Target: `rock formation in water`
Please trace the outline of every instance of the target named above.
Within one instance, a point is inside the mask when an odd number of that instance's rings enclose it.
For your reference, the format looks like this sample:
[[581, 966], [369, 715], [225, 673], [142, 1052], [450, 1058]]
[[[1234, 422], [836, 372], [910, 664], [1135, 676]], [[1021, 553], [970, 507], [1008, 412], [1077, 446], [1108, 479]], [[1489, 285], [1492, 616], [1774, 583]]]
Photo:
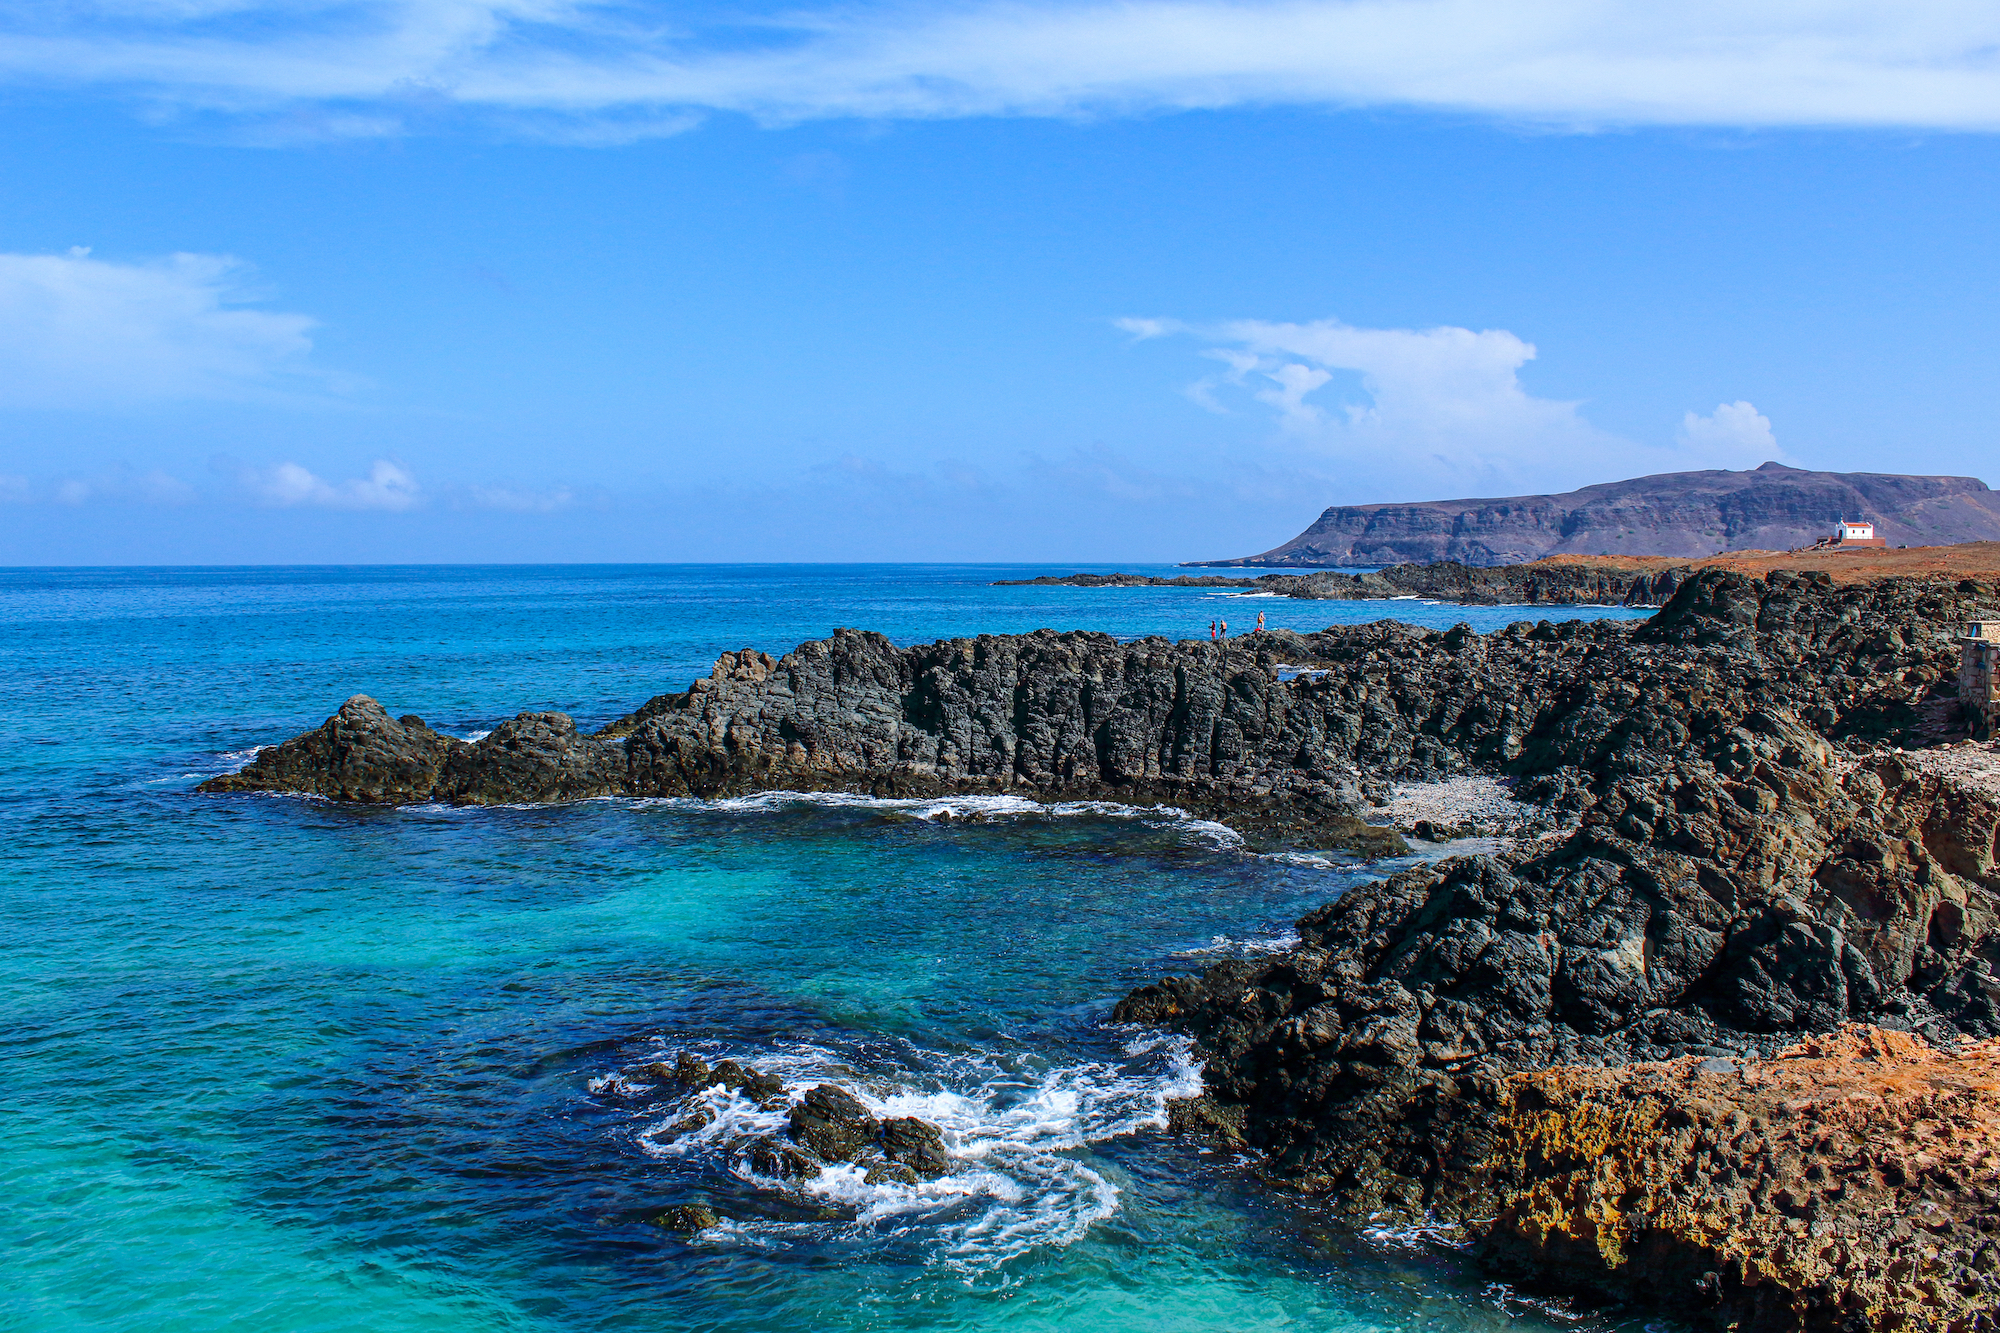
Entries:
[[[1477, 772], [1608, 772], [1643, 744], [1648, 763], [1673, 763], [1714, 702], [1694, 685], [1719, 692], [1740, 719], [1758, 706], [1795, 709], [1822, 730], [1880, 729], [1906, 720], [1913, 701], [1957, 670], [1947, 625], [1970, 599], [1949, 584], [1896, 581], [1843, 590], [1820, 576], [1773, 575], [1767, 584], [1713, 571], [1688, 582], [1669, 608], [1640, 629], [1614, 622], [1518, 624], [1490, 636], [1381, 622], [1302, 635], [1281, 631], [1221, 644], [1054, 632], [958, 639], [900, 650], [882, 635], [845, 630], [774, 660], [755, 650], [724, 654], [709, 677], [588, 735], [561, 712], [523, 713], [476, 743], [457, 740], [357, 695], [321, 727], [260, 753], [243, 771], [206, 782], [204, 791], [289, 791], [359, 802], [521, 803], [619, 794], [721, 796], [773, 789], [854, 791], [901, 797], [1005, 791], [1047, 798], [1164, 802], [1223, 819], [1256, 838], [1380, 851], [1400, 849], [1400, 838], [1356, 819], [1390, 782]], [[1761, 639], [1756, 622], [1782, 616]]]
[[1930, 545], [2000, 538], [2000, 495], [1975, 478], [1817, 472], [1770, 463], [1749, 472], [1710, 470], [1649, 476], [1550, 495], [1333, 506], [1293, 540], [1257, 556], [1192, 563], [1214, 566], [1377, 566], [1411, 562], [1457, 561], [1477, 566], [1514, 563], [1554, 554], [1619, 554], [1694, 557], [1747, 548], [1790, 549], [1826, 536], [1841, 516], [1869, 518], [1889, 544]]
[[[1713, 570], [1696, 576], [1619, 650], [1598, 654], [1508, 760], [1522, 790], [1578, 811], [1576, 831], [1498, 855], [1445, 860], [1358, 888], [1299, 922], [1300, 945], [1290, 953], [1145, 987], [1118, 1006], [1116, 1017], [1189, 1031], [1206, 1056], [1204, 1096], [1175, 1109], [1174, 1124], [1258, 1148], [1274, 1173], [1356, 1215], [1491, 1219], [1514, 1200], [1484, 1175], [1523, 1108], [1516, 1075], [1701, 1057], [1751, 1059], [1855, 1020], [1948, 1043], [2000, 1031], [2000, 788], [1956, 781], [1877, 741], [1910, 736], [1951, 658], [1935, 631], [1962, 607], [1992, 600], [1992, 585], [1898, 580], [1837, 590], [1776, 573], [1762, 582]], [[1981, 1327], [1914, 1322], [1922, 1283], [1898, 1285], [1866, 1319], [1802, 1283], [1820, 1269], [1785, 1258], [1767, 1272], [1702, 1259], [1705, 1288], [1673, 1291], [1657, 1275], [1698, 1260], [1649, 1232], [1647, 1258], [1579, 1264], [1576, 1235], [1557, 1226], [1501, 1237], [1516, 1264], [1634, 1297], [1695, 1303], [1717, 1328]], [[1738, 1248], [1788, 1205], [1761, 1196], [1738, 1226], [1709, 1234]], [[1636, 1074], [1599, 1096], [1632, 1111]], [[1952, 1269], [1944, 1278], [1985, 1293], [1981, 1273]]]
[[1690, 565], [1670, 564], [1660, 568], [1581, 562], [1543, 561], [1487, 568], [1449, 561], [1426, 564], [1407, 564], [1357, 573], [1267, 574], [1248, 579], [1207, 576], [1160, 577], [1127, 574], [1042, 576], [1029, 580], [1000, 580], [993, 586], [1152, 587], [1232, 588], [1308, 600], [1380, 600], [1412, 596], [1475, 605], [1531, 604], [1661, 606], [1694, 570]]
[[[685, 1051], [673, 1063], [653, 1062], [627, 1072], [626, 1080], [650, 1088], [649, 1102], [664, 1093], [672, 1120], [653, 1134], [660, 1141], [675, 1141], [712, 1133], [718, 1119], [713, 1100], [719, 1088], [723, 1097], [738, 1097], [762, 1110], [788, 1109], [786, 1128], [775, 1134], [739, 1134], [720, 1143], [726, 1154], [769, 1181], [794, 1183], [818, 1178], [829, 1166], [851, 1164], [862, 1173], [864, 1183], [913, 1186], [948, 1175], [955, 1165], [938, 1126], [916, 1117], [875, 1117], [852, 1092], [835, 1084], [818, 1084], [792, 1102], [780, 1078], [728, 1059], [711, 1064]], [[668, 1229], [695, 1232], [720, 1221], [708, 1204], [693, 1204], [668, 1210], [656, 1220]]]

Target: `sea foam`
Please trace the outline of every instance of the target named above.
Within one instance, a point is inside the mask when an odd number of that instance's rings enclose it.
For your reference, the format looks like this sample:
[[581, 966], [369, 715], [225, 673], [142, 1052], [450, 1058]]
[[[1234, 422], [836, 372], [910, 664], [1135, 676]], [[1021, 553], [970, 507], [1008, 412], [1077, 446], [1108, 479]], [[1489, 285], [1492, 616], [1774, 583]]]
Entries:
[[[665, 1114], [650, 1110], [633, 1136], [641, 1151], [840, 1208], [843, 1229], [915, 1243], [935, 1262], [972, 1273], [989, 1270], [1033, 1248], [1070, 1245], [1119, 1208], [1120, 1189], [1087, 1159], [1090, 1145], [1166, 1124], [1166, 1099], [1195, 1095], [1202, 1087], [1190, 1044], [1183, 1036], [1152, 1033], [1132, 1034], [1117, 1058], [1022, 1069], [989, 1055], [917, 1054], [928, 1071], [860, 1074], [840, 1052], [808, 1043], [763, 1051], [700, 1048], [711, 1058], [727, 1055], [783, 1079], [790, 1102], [818, 1083], [833, 1082], [851, 1091], [878, 1117], [914, 1116], [939, 1126], [954, 1164], [950, 1174], [912, 1184], [865, 1182], [865, 1167], [830, 1163], [813, 1180], [777, 1180], [756, 1174], [744, 1149], [748, 1140], [785, 1131], [790, 1105], [766, 1109], [721, 1086], [707, 1088]], [[827, 1225], [755, 1218], [717, 1235], [756, 1243]], [[621, 1098], [645, 1092], [614, 1072], [590, 1081], [591, 1092]], [[691, 1133], [670, 1132], [699, 1106], [713, 1118]]]

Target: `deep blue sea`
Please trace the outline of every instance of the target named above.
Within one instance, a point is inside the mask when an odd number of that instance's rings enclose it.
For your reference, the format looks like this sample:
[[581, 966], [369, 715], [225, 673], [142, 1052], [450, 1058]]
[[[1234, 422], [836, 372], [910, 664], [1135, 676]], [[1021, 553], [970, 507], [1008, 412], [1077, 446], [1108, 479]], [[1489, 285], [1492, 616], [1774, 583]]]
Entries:
[[[1560, 611], [1225, 598], [1184, 589], [993, 589], [991, 580], [1052, 571], [998, 566], [567, 566], [0, 570], [0, 1328], [144, 1333], [522, 1330], [1458, 1330], [1647, 1327], [1546, 1309], [1489, 1284], [1415, 1237], [1352, 1237], [1229, 1161], [1158, 1133], [1162, 1097], [1196, 1079], [1178, 1043], [1102, 1023], [1109, 1004], [1137, 983], [1282, 941], [1295, 917], [1387, 867], [1249, 853], [1219, 828], [1157, 810], [769, 798], [714, 803], [601, 800], [538, 809], [352, 809], [294, 797], [198, 797], [194, 784], [321, 720], [356, 691], [466, 736], [524, 709], [563, 709], [590, 728], [704, 674], [718, 651], [752, 645], [775, 654], [844, 625], [905, 641], [1049, 627], [1200, 638], [1214, 616], [1306, 630], [1378, 617], [1481, 629]], [[964, 1166], [937, 1185], [867, 1187], [838, 1171], [802, 1192], [757, 1181], [712, 1137], [664, 1139], [666, 1112], [618, 1072], [684, 1049], [747, 1060], [802, 1087], [828, 1077], [946, 1126]], [[662, 1207], [701, 1198], [730, 1220], [692, 1240], [653, 1224]], [[723, 1129], [755, 1117], [729, 1105]]]

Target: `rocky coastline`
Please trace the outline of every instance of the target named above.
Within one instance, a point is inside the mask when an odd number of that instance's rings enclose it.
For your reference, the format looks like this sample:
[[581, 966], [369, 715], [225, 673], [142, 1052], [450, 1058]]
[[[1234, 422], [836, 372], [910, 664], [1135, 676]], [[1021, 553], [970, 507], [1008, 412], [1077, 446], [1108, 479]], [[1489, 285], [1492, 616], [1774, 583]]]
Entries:
[[[1355, 1217], [1441, 1220], [1466, 1225], [1477, 1253], [1546, 1282], [1679, 1309], [1705, 1327], [1757, 1329], [1992, 1329], [2000, 1206], [2000, 1159], [1987, 1152], [1929, 1175], [1897, 1161], [1937, 1161], [1935, 1139], [2000, 1116], [1985, 1040], [2000, 1034], [2000, 787], [1899, 749], [1951, 703], [1932, 626], [1966, 602], [1991, 603], [1990, 583], [1892, 580], [1847, 589], [1703, 572], [1569, 699], [1558, 723], [1510, 761], [1521, 787], [1578, 810], [1577, 830], [1558, 840], [1422, 866], [1358, 889], [1302, 920], [1291, 953], [1147, 986], [1120, 1003], [1115, 1018], [1187, 1031], [1207, 1057], [1203, 1096], [1173, 1108], [1177, 1128], [1257, 1149], [1270, 1175]], [[1729, 1158], [1771, 1138], [1762, 1112], [1718, 1141], [1686, 1072], [1792, 1069], [1799, 1042], [1853, 1022], [1883, 1031], [1868, 1052], [1839, 1057], [1782, 1103], [1795, 1119], [1842, 1078], [1871, 1076], [1884, 1048], [1939, 1075], [1860, 1128], [1837, 1181], [1830, 1164], [1762, 1146], [1753, 1171]], [[1689, 1200], [1639, 1188], [1671, 1178], [1736, 1189], [1727, 1208], [1665, 1225]], [[1626, 1126], [1621, 1159], [1612, 1139], [1552, 1141], [1594, 1115]], [[1669, 1145], [1649, 1128], [1698, 1126]]]
[[1605, 563], [1554, 560], [1493, 567], [1471, 566], [1457, 562], [1395, 565], [1376, 571], [1262, 575], [1257, 577], [1108, 575], [1080, 574], [997, 581], [994, 586], [1150, 587], [1229, 588], [1306, 600], [1377, 600], [1416, 597], [1472, 605], [1584, 605], [1661, 606], [1693, 571], [1689, 564], [1668, 564], [1660, 568]]
[[[1113, 1018], [1186, 1031], [1205, 1058], [1203, 1096], [1172, 1105], [1173, 1127], [1257, 1150], [1263, 1171], [1353, 1217], [1455, 1221], [1488, 1260], [1536, 1280], [1675, 1309], [1716, 1329], [1994, 1329], [2000, 1160], [1970, 1136], [2000, 1110], [1987, 1073], [2000, 1022], [2000, 793], [1904, 750], [1951, 727], [1955, 622], [2000, 605], [1990, 578], [1893, 578], [1845, 586], [1821, 574], [1701, 569], [1647, 622], [1521, 622], [1489, 635], [1380, 623], [1216, 644], [1045, 632], [898, 648], [882, 636], [847, 630], [783, 656], [725, 653], [709, 677], [586, 736], [563, 714], [526, 713], [470, 744], [358, 696], [321, 726], [204, 785], [207, 792], [288, 791], [366, 802], [559, 800], [613, 794], [714, 796], [780, 788], [906, 795], [1007, 791], [1043, 798], [1167, 802], [1229, 822], [1254, 840], [1385, 853], [1402, 848], [1395, 830], [1366, 822], [1399, 784], [1500, 776], [1570, 827], [1506, 851], [1429, 863], [1359, 888], [1301, 920], [1295, 949], [1145, 986], [1118, 1005]], [[1881, 1105], [1880, 1115], [1829, 1091], [1846, 1079]]]

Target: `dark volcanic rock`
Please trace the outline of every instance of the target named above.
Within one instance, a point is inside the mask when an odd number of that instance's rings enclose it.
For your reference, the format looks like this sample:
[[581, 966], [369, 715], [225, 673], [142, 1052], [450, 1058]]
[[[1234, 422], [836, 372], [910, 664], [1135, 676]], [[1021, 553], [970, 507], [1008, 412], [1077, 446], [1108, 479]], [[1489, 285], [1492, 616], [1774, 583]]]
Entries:
[[1696, 557], [1745, 548], [1791, 549], [1828, 535], [1837, 518], [1869, 518], [1891, 544], [1932, 545], [2000, 537], [2000, 497], [1975, 478], [1815, 472], [1769, 463], [1748, 472], [1713, 470], [1655, 475], [1552, 495], [1331, 507], [1292, 541], [1255, 557], [1194, 563], [1215, 566], [1366, 566], [1452, 560], [1474, 565], [1501, 565], [1556, 554], [1618, 554]]
[[[1574, 833], [1501, 855], [1449, 859], [1361, 887], [1299, 921], [1300, 946], [1264, 962], [1233, 962], [1135, 991], [1113, 1016], [1189, 1031], [1206, 1057], [1204, 1096], [1172, 1114], [1177, 1128], [1262, 1149], [1272, 1170], [1351, 1214], [1492, 1218], [1498, 1197], [1484, 1184], [1512, 1078], [1524, 1071], [1762, 1055], [1855, 1019], [1948, 1041], [2000, 1035], [2000, 796], [1921, 770], [1876, 739], [1905, 735], [1950, 659], [1931, 631], [1991, 587], [1901, 580], [1838, 590], [1817, 579], [1707, 573], [1687, 583], [1665, 610], [1627, 637], [1603, 644], [1549, 705], [1534, 707], [1508, 762], [1523, 790], [1578, 811]], [[1759, 1329], [1848, 1326], [1787, 1321], [1795, 1291], [1776, 1304], [1733, 1298], [1714, 1307]], [[1561, 1275], [1565, 1239], [1545, 1229], [1518, 1266]], [[1644, 1299], [1673, 1299], [1640, 1281], [1643, 1265], [1590, 1280]]]
[[1378, 570], [1352, 573], [1266, 574], [1255, 578], [1112, 576], [1085, 574], [998, 582], [993, 586], [1162, 587], [1232, 587], [1307, 600], [1375, 600], [1411, 596], [1482, 605], [1522, 604], [1663, 605], [1692, 571], [1687, 566], [1642, 570], [1586, 563], [1527, 563], [1486, 568], [1450, 561], [1427, 564], [1401, 564]]
[[1044, 576], [1023, 580], [997, 580], [990, 586], [1003, 587], [1048, 586], [1101, 587], [1256, 587], [1255, 581], [1247, 578], [1232, 578], [1225, 576], [1182, 576], [1164, 577], [1117, 573], [1106, 575], [1079, 573], [1065, 576]]
[[885, 1158], [910, 1169], [917, 1175], [932, 1179], [948, 1174], [950, 1166], [941, 1131], [934, 1125], [914, 1117], [887, 1118], [881, 1125], [882, 1152]]
[[221, 776], [204, 784], [204, 791], [275, 790], [320, 795], [336, 800], [396, 804], [429, 800], [444, 780], [445, 771], [454, 755], [472, 748], [465, 742], [434, 732], [412, 714], [398, 721], [371, 697], [356, 694], [319, 728], [260, 752], [244, 774]]
[[[899, 797], [988, 792], [1177, 805], [1266, 841], [1399, 853], [1401, 839], [1356, 817], [1391, 783], [1497, 770], [1546, 778], [1529, 793], [1569, 800], [1585, 772], [1596, 778], [1662, 769], [1763, 706], [1829, 737], [1901, 735], [1915, 722], [1915, 705], [1957, 672], [1948, 623], [1993, 593], [1976, 581], [1901, 580], [1837, 587], [1819, 575], [1774, 574], [1763, 580], [1707, 569], [1684, 582], [1670, 605], [1640, 628], [1613, 622], [1519, 623], [1489, 636], [1380, 622], [1303, 635], [1275, 631], [1226, 644], [1080, 633], [983, 636], [900, 649], [880, 635], [844, 629], [775, 660], [754, 650], [723, 654], [709, 678], [654, 700], [594, 736], [579, 736], [561, 715], [526, 714], [474, 746], [396, 723], [371, 701], [351, 700], [333, 720], [203, 789], [303, 791], [352, 800], [534, 801], [606, 793], [716, 797], [763, 790], [844, 790]], [[1280, 681], [1280, 667], [1311, 672]]]
[[835, 1085], [823, 1084], [810, 1089], [791, 1112], [789, 1132], [793, 1138], [824, 1162], [834, 1163], [851, 1161], [873, 1146], [883, 1127], [852, 1094]]
[[656, 1219], [656, 1223], [666, 1229], [687, 1234], [695, 1234], [719, 1225], [721, 1218], [711, 1207], [703, 1202], [671, 1206]]
[[817, 1178], [823, 1170], [822, 1164], [810, 1153], [797, 1145], [765, 1135], [749, 1143], [747, 1157], [753, 1170], [767, 1177], [780, 1180], [809, 1179]]
[[1259, 590], [1304, 599], [1355, 600], [1416, 596], [1471, 605], [1557, 604], [1656, 606], [1665, 604], [1693, 571], [1684, 565], [1658, 569], [1625, 569], [1613, 565], [1561, 562], [1536, 562], [1487, 567], [1450, 561], [1425, 564], [1402, 564], [1367, 573], [1349, 574], [1324, 572], [1307, 575], [1262, 575], [1256, 582]]

